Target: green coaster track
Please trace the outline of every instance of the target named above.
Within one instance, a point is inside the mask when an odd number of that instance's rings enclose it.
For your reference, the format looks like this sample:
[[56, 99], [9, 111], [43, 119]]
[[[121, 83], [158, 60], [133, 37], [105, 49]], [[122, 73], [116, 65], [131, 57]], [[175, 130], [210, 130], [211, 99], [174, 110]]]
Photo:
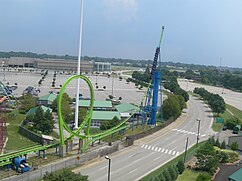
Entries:
[[[132, 117], [134, 113], [140, 109], [140, 106], [145, 98], [147, 92], [146, 93], [143, 97], [141, 103], [138, 107], [137, 110], [134, 110], [133, 113], [119, 124], [112, 128], [101, 133], [95, 134], [90, 134], [90, 128], [92, 117], [94, 101], [94, 90], [91, 81], [86, 77], [82, 75], [74, 75], [67, 79], [61, 88], [58, 97], [58, 118], [60, 137], [60, 145], [64, 146], [65, 145], [65, 141], [70, 140], [75, 136], [79, 138], [80, 139], [85, 140], [84, 144], [81, 150], [83, 152], [86, 150], [91, 143], [97, 140], [99, 140], [118, 131], [125, 129], [127, 126], [125, 123]], [[69, 128], [64, 119], [61, 111], [62, 109], [62, 97], [64, 93], [66, 88], [69, 84], [69, 83], [75, 79], [79, 79], [79, 78], [85, 81], [87, 84], [89, 88], [90, 94], [90, 101], [89, 110], [86, 116], [78, 128], [74, 131]], [[64, 129], [71, 135], [65, 139], [63, 133], [63, 129]], [[83, 133], [81, 133], [81, 129], [82, 131], [86, 125], [86, 131]], [[149, 83], [147, 91], [149, 89], [151, 83]]]

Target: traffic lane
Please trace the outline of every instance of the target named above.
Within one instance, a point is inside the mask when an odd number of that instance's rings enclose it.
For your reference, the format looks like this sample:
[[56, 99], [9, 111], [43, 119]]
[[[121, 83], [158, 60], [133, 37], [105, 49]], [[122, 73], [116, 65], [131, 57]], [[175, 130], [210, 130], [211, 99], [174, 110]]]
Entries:
[[[118, 168], [120, 171], [124, 169], [119, 169], [119, 164], [124, 165], [122, 164], [126, 164], [127, 168], [128, 168], [133, 165], [131, 165], [125, 161], [127, 159], [118, 158], [116, 162], [116, 164]], [[145, 155], [147, 156], [147, 154], [149, 158], [147, 161], [146, 159], [146, 163], [151, 159], [152, 161], [152, 158], [156, 160], [156, 155], [155, 158], [152, 157], [151, 156], [151, 155], [146, 153]], [[141, 161], [147, 157], [140, 155], [141, 159], [137, 160], [136, 158], [133, 162]], [[168, 134], [166, 135], [164, 136], [171, 139], [174, 134]], [[97, 170], [101, 171], [99, 170], [104, 170], [106, 168], [105, 165], [99, 166], [102, 167]], [[138, 150], [132, 150], [132, 152], [128, 154], [132, 157], [133, 151], [136, 152], [136, 153], [133, 153], [137, 155], [137, 151]], [[184, 150], [184, 146], [180, 146], [181, 152], [185, 151]], [[166, 150], [168, 154], [170, 153], [171, 154], [174, 152], [170, 150]], [[115, 165], [114, 165], [113, 169], [116, 170], [117, 170]], [[128, 156], [126, 155], [122, 155], [124, 158]], [[162, 145], [167, 144], [169, 144], [163, 142]], [[97, 171], [96, 167], [93, 171]], [[191, 117], [193, 118], [194, 117], [194, 113]], [[156, 148], [154, 148], [153, 147], [149, 149], [152, 149], [153, 148], [153, 150]], [[167, 155], [164, 157], [169, 157], [169, 155]], [[193, 106], [193, 108], [197, 107], [198, 106]], [[195, 111], [199, 109], [197, 109], [193, 111], [196, 112], [198, 111]], [[114, 160], [111, 161], [113, 162], [115, 161], [115, 157]], [[175, 142], [171, 144], [171, 145], [176, 143]], [[194, 143], [195, 141], [196, 137], [195, 139], [194, 137]], [[98, 175], [98, 174], [95, 173], [95, 175]], [[103, 173], [99, 174], [102, 175], [103, 175]], [[126, 171], [124, 167], [125, 173]], [[167, 142], [171, 143], [170, 141]], [[130, 158], [129, 161], [131, 160], [132, 161]], [[96, 177], [98, 178], [100, 176]], [[151, 142], [152, 143], [154, 140]]]

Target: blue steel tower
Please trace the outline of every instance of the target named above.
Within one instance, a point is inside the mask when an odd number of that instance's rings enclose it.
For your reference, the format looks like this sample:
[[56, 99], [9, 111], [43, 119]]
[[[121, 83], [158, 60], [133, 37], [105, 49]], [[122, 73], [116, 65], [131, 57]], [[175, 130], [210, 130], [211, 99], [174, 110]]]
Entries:
[[[152, 115], [149, 115], [149, 119], [148, 124], [151, 125], [156, 125], [156, 117], [158, 109], [158, 102], [159, 94], [159, 90], [160, 88], [161, 103], [160, 107], [160, 111], [162, 111], [162, 99], [161, 80], [161, 63], [159, 63], [160, 67], [158, 70], [157, 68], [157, 64], [158, 58], [160, 55], [160, 48], [163, 36], [164, 31], [164, 27], [163, 25], [161, 35], [158, 47], [156, 49], [152, 67], [151, 72], [151, 76], [152, 82], [147, 94], [146, 103], [146, 112], [148, 112]], [[152, 104], [150, 107], [151, 94], [152, 96]], [[162, 115], [162, 112], [161, 113]]]

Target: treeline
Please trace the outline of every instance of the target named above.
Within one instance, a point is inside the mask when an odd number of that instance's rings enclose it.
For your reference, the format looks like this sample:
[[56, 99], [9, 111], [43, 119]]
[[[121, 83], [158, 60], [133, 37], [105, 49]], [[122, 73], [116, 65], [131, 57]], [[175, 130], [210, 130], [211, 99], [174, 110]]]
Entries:
[[199, 70], [199, 74], [195, 73], [190, 69], [189, 69], [184, 73], [179, 73], [179, 76], [182, 77], [189, 79], [192, 79], [198, 82], [215, 86], [219, 86], [238, 91], [242, 92], [242, 71], [237, 71], [239, 70], [234, 71], [230, 71], [228, 70], [224, 71], [220, 71], [216, 68], [212, 68], [214, 69], [205, 69]]
[[12, 52], [0, 52], [0, 58], [3, 58], [18, 57], [35, 58], [46, 59], [60, 59], [73, 60], [77, 60], [77, 57], [76, 56], [64, 55], [54, 55], [44, 54], [40, 54], [29, 52], [16, 52], [10, 51]]
[[163, 170], [159, 173], [157, 173], [151, 177], [150, 177], [149, 181], [175, 181], [179, 175], [183, 173], [185, 169], [185, 164], [184, 166], [183, 160], [180, 160], [179, 162], [173, 165], [170, 165], [167, 169]]
[[206, 102], [207, 100], [207, 102], [211, 108], [213, 112], [217, 113], [219, 115], [220, 113], [224, 113], [226, 109], [226, 106], [224, 100], [220, 95], [211, 93], [206, 90], [203, 88], [198, 88], [196, 87], [193, 92], [200, 95]]
[[189, 99], [189, 95], [185, 90], [181, 89], [177, 81], [177, 78], [175, 77], [171, 77], [167, 80], [166, 81], [164, 85], [165, 88], [169, 90], [173, 93], [177, 95], [179, 95], [183, 97], [186, 103]]

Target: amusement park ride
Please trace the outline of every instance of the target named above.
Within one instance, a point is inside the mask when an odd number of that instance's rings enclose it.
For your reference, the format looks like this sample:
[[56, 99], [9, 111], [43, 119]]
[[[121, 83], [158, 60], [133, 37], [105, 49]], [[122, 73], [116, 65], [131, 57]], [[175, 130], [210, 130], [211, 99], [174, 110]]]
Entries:
[[[49, 145], [37, 145], [30, 148], [26, 148], [15, 152], [0, 155], [0, 167], [10, 165], [14, 166], [19, 172], [24, 172], [29, 171], [30, 168], [24, 158], [26, 155], [33, 152], [46, 150], [46, 149], [59, 146], [59, 153], [63, 158], [66, 154], [66, 143], [68, 146], [68, 141], [70, 141], [75, 137], [79, 138], [81, 145], [81, 152], [85, 152], [90, 144], [107, 136], [124, 129], [128, 127], [127, 121], [131, 119], [135, 112], [141, 112], [142, 120], [142, 125], [148, 124], [155, 127], [158, 109], [159, 90], [161, 100], [160, 104], [162, 104], [161, 77], [161, 69], [158, 69], [157, 66], [158, 59], [160, 55], [160, 48], [163, 36], [164, 31], [164, 27], [162, 27], [162, 31], [158, 47], [156, 49], [152, 67], [151, 72], [151, 79], [146, 93], [143, 97], [141, 103], [137, 109], [130, 116], [124, 120], [119, 124], [110, 129], [100, 133], [96, 134], [90, 134], [90, 128], [92, 117], [94, 101], [94, 90], [91, 81], [86, 77], [82, 75], [75, 75], [66, 80], [60, 90], [58, 97], [58, 120], [60, 137], [60, 141]], [[61, 111], [62, 109], [62, 97], [68, 84], [75, 79], [81, 79], [86, 82], [89, 88], [90, 94], [90, 101], [89, 110], [86, 116], [82, 122], [80, 126], [73, 130], [68, 126], [64, 119]], [[6, 117], [1, 114], [0, 121], [0, 129], [1, 133], [0, 138], [0, 147], [6, 139]], [[5, 100], [11, 100], [10, 96], [4, 95], [0, 100], [0, 106], [2, 107]], [[65, 138], [63, 133], [64, 129], [69, 133], [69, 137]], [[85, 126], [85, 131], [83, 131]]]

